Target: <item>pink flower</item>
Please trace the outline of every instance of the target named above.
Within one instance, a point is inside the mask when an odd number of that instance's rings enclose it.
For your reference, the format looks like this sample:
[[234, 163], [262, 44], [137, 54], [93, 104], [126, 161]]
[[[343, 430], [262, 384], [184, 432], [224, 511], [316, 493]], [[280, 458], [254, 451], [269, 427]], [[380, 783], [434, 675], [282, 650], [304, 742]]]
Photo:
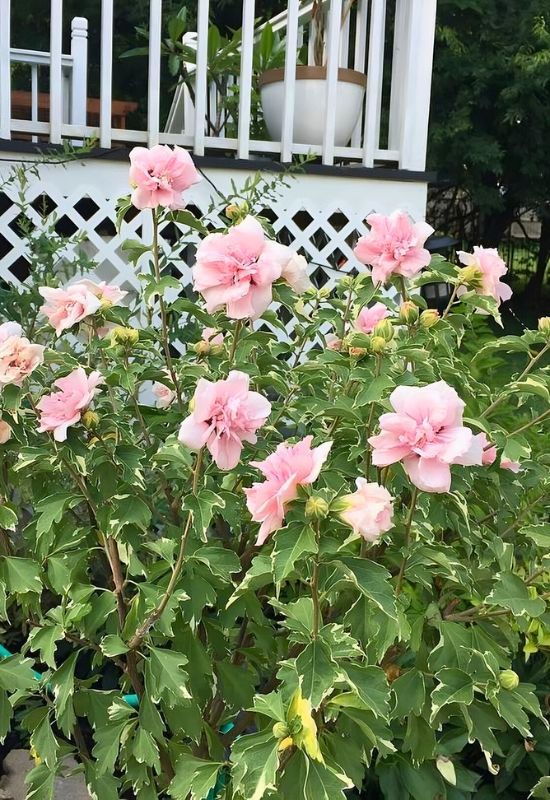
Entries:
[[56, 441], [61, 442], [66, 440], [68, 427], [77, 423], [97, 392], [97, 385], [102, 382], [102, 377], [99, 372], [93, 371], [88, 377], [83, 367], [78, 367], [68, 375], [55, 381], [54, 385], [59, 390], [43, 396], [36, 407], [41, 411], [38, 432], [53, 431], [53, 437]]
[[412, 483], [420, 489], [429, 492], [446, 492], [450, 490], [451, 480], [450, 465], [458, 463], [468, 466], [482, 464], [482, 444], [473, 435], [471, 430], [462, 424], [462, 419], [464, 404], [454, 389], [442, 381], [422, 387], [399, 387], [392, 392], [389, 399], [395, 413], [383, 414], [380, 419], [381, 433], [372, 437], [368, 440], [373, 448], [373, 463], [377, 466], [385, 466], [401, 461]]
[[429, 251], [423, 247], [426, 240], [433, 232], [433, 228], [425, 222], [413, 223], [405, 212], [395, 211], [390, 216], [374, 213], [369, 215], [366, 220], [371, 227], [368, 234], [360, 238], [354, 250], [355, 255], [359, 261], [372, 267], [372, 278], [375, 283], [386, 283], [393, 274], [411, 278], [429, 264], [431, 257]]
[[218, 346], [223, 345], [224, 340], [224, 336], [223, 332], [219, 332], [214, 328], [209, 327], [205, 327], [202, 332], [202, 339], [207, 342], [211, 345]]
[[12, 321], [8, 321], [0, 325], [0, 344], [4, 342], [11, 337], [20, 337], [22, 333], [22, 329], [20, 324]]
[[130, 182], [134, 188], [131, 199], [134, 206], [139, 209], [165, 207], [172, 209], [180, 209], [184, 207], [182, 200], [182, 193], [200, 180], [200, 176], [194, 165], [191, 157], [188, 152], [177, 146], [172, 149], [165, 145], [156, 145], [149, 149], [142, 147], [135, 147], [130, 153], [130, 160], [131, 164], [129, 174]]
[[342, 346], [342, 340], [334, 334], [330, 333], [325, 336], [325, 340], [327, 349], [334, 351], [340, 351]]
[[485, 433], [482, 432], [472, 437], [472, 444], [469, 450], [464, 456], [456, 458], [453, 463], [464, 466], [480, 465], [487, 466], [493, 464], [496, 458], [497, 452], [496, 446], [492, 445], [489, 441]]
[[39, 365], [43, 362], [45, 348], [40, 345], [31, 343], [27, 338], [17, 335], [13, 335], [0, 341], [0, 387], [8, 384], [21, 385], [22, 381]]
[[128, 292], [115, 285], [109, 285], [103, 281], [98, 284], [88, 279], [79, 280], [79, 284], [84, 286], [96, 297], [100, 300], [103, 306], [109, 306], [118, 305], [123, 298], [128, 294]]
[[0, 444], [4, 444], [10, 439], [12, 434], [12, 430], [9, 424], [0, 418]]
[[305, 257], [295, 252], [289, 251], [290, 257], [282, 271], [281, 277], [296, 293], [301, 294], [307, 291], [308, 289], [313, 288], [313, 284], [310, 280], [308, 266]]
[[153, 393], [156, 398], [156, 404], [158, 408], [164, 409], [169, 407], [173, 402], [176, 396], [175, 391], [164, 384], [156, 381], [153, 385]]
[[521, 470], [521, 465], [519, 462], [515, 462], [508, 458], [503, 456], [500, 462], [500, 467], [503, 469], [508, 470], [512, 472], [518, 474]]
[[481, 276], [481, 285], [477, 292], [478, 294], [492, 297], [499, 303], [503, 301], [507, 301], [512, 296], [512, 292], [511, 288], [500, 280], [507, 272], [507, 267], [495, 248], [485, 248], [481, 246], [474, 246], [473, 250], [473, 254], [462, 251], [458, 251], [459, 260], [466, 266], [473, 266], [480, 270]]
[[84, 283], [76, 283], [63, 288], [39, 287], [39, 292], [46, 302], [40, 309], [55, 330], [58, 336], [65, 330], [70, 328], [87, 317], [96, 313], [101, 305], [101, 301]]
[[382, 302], [377, 302], [371, 307], [366, 307], [361, 310], [355, 321], [355, 325], [356, 329], [366, 334], [370, 334], [378, 323], [390, 315], [388, 308]]
[[206, 445], [218, 467], [224, 470], [232, 469], [238, 464], [244, 441], [253, 444], [257, 441], [256, 430], [264, 424], [271, 410], [271, 403], [259, 393], [249, 390], [250, 377], [241, 371], [231, 371], [226, 379], [213, 383], [205, 379], [199, 379], [193, 400], [193, 411], [181, 424], [178, 440], [192, 449], [199, 449]]
[[194, 289], [205, 297], [207, 312], [212, 313], [225, 307], [227, 316], [233, 319], [258, 318], [268, 307], [272, 299], [272, 283], [281, 277], [282, 271], [288, 260], [288, 248], [267, 239], [259, 222], [250, 215], [224, 234], [220, 233], [209, 234], [198, 246], [196, 263], [193, 268]]
[[366, 479], [359, 477], [356, 481], [357, 489], [354, 493], [344, 496], [341, 500], [348, 505], [340, 514], [342, 520], [352, 527], [354, 532], [362, 536], [366, 541], [373, 542], [383, 533], [389, 530], [393, 524], [392, 518], [393, 514], [393, 499], [388, 490], [377, 483], [369, 483]]
[[315, 448], [311, 448], [312, 436], [308, 436], [293, 446], [283, 442], [266, 460], [251, 463], [263, 473], [266, 479], [263, 483], [256, 483], [250, 488], [244, 490], [247, 497], [247, 506], [254, 521], [261, 523], [257, 539], [255, 545], [262, 545], [271, 533], [281, 528], [283, 524], [286, 506], [298, 496], [298, 487], [310, 484], [316, 480], [332, 446], [332, 442], [325, 443]]

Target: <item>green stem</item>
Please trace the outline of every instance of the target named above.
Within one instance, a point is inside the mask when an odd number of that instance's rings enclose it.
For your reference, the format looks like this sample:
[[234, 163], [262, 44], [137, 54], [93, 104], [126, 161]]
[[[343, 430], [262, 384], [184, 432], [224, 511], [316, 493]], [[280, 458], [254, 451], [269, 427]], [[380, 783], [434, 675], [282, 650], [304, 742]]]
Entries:
[[441, 318], [444, 319], [446, 318], [457, 296], [459, 286], [457, 283], [453, 288], [449, 301], [443, 313]]
[[[550, 348], [550, 343], [549, 341], [536, 356], [531, 356], [530, 360], [524, 370], [516, 380], [517, 383], [522, 380], [533, 368]], [[508, 395], [506, 394], [500, 394], [480, 416], [481, 419], [486, 416], [494, 410]]]
[[411, 536], [411, 528], [419, 490], [415, 486], [411, 497], [411, 501], [405, 527], [405, 553], [402, 560], [398, 576], [396, 587], [396, 594], [399, 595], [401, 591], [406, 567], [408, 561]]
[[[372, 454], [368, 442], [372, 432], [372, 427], [374, 416], [375, 404], [374, 400], [370, 405], [369, 416], [367, 422], [366, 437], [365, 471], [367, 478], [370, 468]], [[381, 355], [376, 355], [376, 364], [374, 376], [375, 380], [380, 375], [382, 360]]]
[[231, 367], [233, 364], [239, 337], [243, 326], [242, 320], [237, 320], [235, 327], [234, 332], [231, 349], [229, 356], [229, 366]]
[[526, 430], [544, 419], [550, 414], [550, 409], [549, 409], [539, 415], [535, 418], [516, 429], [506, 436], [511, 437]]

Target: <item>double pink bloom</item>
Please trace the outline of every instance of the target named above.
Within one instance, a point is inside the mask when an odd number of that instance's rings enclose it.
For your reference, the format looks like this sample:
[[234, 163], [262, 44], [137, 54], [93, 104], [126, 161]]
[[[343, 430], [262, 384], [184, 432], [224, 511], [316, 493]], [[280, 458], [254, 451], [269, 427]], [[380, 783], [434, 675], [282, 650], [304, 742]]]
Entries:
[[197, 259], [193, 269], [194, 288], [203, 295], [209, 314], [224, 308], [227, 316], [233, 319], [255, 319], [261, 316], [272, 302], [272, 284], [283, 276], [297, 291], [309, 287], [305, 260], [282, 245], [267, 238], [260, 223], [254, 217], [248, 216], [240, 223], [229, 229], [227, 233], [210, 234], [202, 240], [197, 249]]
[[483, 442], [462, 424], [464, 404], [454, 389], [442, 381], [422, 387], [399, 387], [392, 392], [389, 400], [395, 412], [384, 414], [380, 417], [381, 433], [368, 439], [373, 448], [373, 464], [383, 467], [401, 461], [407, 474], [414, 485], [426, 492], [449, 492], [451, 484], [450, 464], [469, 466], [482, 464]]
[[355, 533], [359, 534], [367, 541], [372, 542], [378, 539], [382, 533], [387, 532], [393, 526], [393, 499], [388, 490], [377, 483], [369, 483], [365, 478], [356, 478], [357, 489], [354, 493], [344, 496], [341, 501], [347, 506], [340, 514], [341, 519], [352, 527]]
[[163, 207], [174, 209], [180, 209], [184, 207], [182, 193], [200, 180], [200, 176], [194, 165], [189, 153], [180, 147], [171, 148], [165, 145], [156, 145], [149, 149], [142, 147], [135, 147], [130, 153], [130, 181], [134, 189], [131, 199], [134, 206], [139, 209]]
[[466, 266], [472, 266], [478, 269], [481, 274], [481, 285], [477, 292], [478, 294], [493, 297], [498, 303], [509, 300], [512, 295], [512, 289], [500, 280], [507, 272], [507, 267], [495, 248], [485, 248], [481, 246], [474, 246], [472, 254], [462, 251], [458, 251], [460, 262]]
[[298, 496], [298, 487], [310, 484], [316, 480], [332, 446], [332, 442], [325, 443], [315, 448], [311, 448], [312, 436], [308, 436], [293, 446], [282, 442], [273, 453], [262, 462], [252, 462], [263, 474], [267, 480], [261, 483], [256, 483], [250, 488], [244, 490], [247, 497], [247, 506], [254, 521], [261, 523], [256, 545], [262, 545], [270, 534], [282, 527], [286, 506]]
[[22, 330], [20, 324], [13, 322], [6, 322], [0, 326], [0, 387], [10, 384], [19, 386], [25, 378], [31, 374], [33, 370], [43, 362], [44, 356], [44, 347], [40, 345], [31, 343], [26, 337], [21, 336]]
[[431, 255], [423, 246], [426, 240], [433, 232], [433, 228], [425, 222], [413, 223], [405, 212], [395, 211], [389, 216], [376, 213], [371, 214], [365, 219], [371, 227], [368, 234], [360, 238], [354, 250], [355, 255], [359, 261], [372, 267], [372, 278], [374, 283], [385, 283], [394, 275], [411, 278], [430, 263]]
[[372, 333], [376, 325], [391, 314], [388, 309], [382, 302], [376, 302], [373, 306], [363, 308], [359, 313], [354, 324], [356, 329], [361, 332], [367, 334]]
[[271, 410], [271, 405], [267, 399], [258, 393], [249, 390], [250, 377], [241, 371], [231, 371], [226, 379], [214, 383], [204, 379], [199, 379], [193, 400], [193, 411], [181, 424], [178, 440], [192, 449], [199, 449], [206, 446], [218, 467], [224, 470], [232, 469], [238, 464], [244, 441], [253, 444], [257, 442], [256, 430], [264, 424]]
[[78, 367], [68, 375], [55, 381], [54, 385], [58, 390], [42, 397], [37, 407], [40, 412], [38, 432], [52, 431], [54, 439], [60, 443], [66, 440], [68, 427], [77, 423], [97, 392], [97, 386], [103, 381], [100, 372], [94, 371], [88, 376], [82, 367]]
[[59, 337], [64, 330], [69, 329], [86, 318], [95, 314], [102, 307], [118, 304], [128, 293], [117, 286], [109, 286], [103, 282], [98, 284], [86, 279], [62, 288], [45, 287], [39, 287], [39, 292], [46, 301], [40, 310], [47, 318]]

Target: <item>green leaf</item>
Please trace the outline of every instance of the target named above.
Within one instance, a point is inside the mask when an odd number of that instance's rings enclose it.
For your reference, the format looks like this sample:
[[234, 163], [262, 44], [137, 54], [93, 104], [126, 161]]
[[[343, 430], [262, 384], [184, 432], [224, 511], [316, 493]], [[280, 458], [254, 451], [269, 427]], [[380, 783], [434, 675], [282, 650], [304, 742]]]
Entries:
[[149, 646], [149, 656], [147, 660], [145, 669], [146, 679], [153, 702], [164, 701], [168, 707], [174, 707], [180, 700], [189, 698], [189, 693], [186, 687], [188, 675], [182, 668], [187, 662], [186, 656], [181, 653]]
[[529, 794], [529, 798], [534, 798], [537, 800], [550, 800], [550, 776], [546, 776], [541, 778], [533, 788]]
[[76, 720], [73, 704], [74, 686], [74, 673], [78, 652], [73, 652], [66, 660], [60, 668], [53, 672], [48, 683], [55, 697], [54, 711], [57, 723], [65, 735], [70, 737]]
[[26, 800], [55, 800], [55, 788], [56, 776], [55, 772], [49, 769], [45, 763], [41, 763], [28, 772], [25, 778], [28, 788]]
[[387, 375], [379, 375], [364, 385], [355, 398], [355, 406], [361, 406], [380, 401], [387, 390], [395, 386], [395, 381]]
[[518, 533], [526, 536], [533, 540], [536, 545], [547, 550], [550, 550], [550, 523], [546, 522], [541, 522], [543, 523], [529, 525], [519, 529]]
[[208, 489], [202, 489], [196, 495], [190, 494], [185, 498], [183, 505], [184, 510], [193, 511], [193, 522], [195, 530], [202, 541], [206, 543], [208, 540], [207, 534], [214, 512], [214, 508], [225, 508], [225, 501], [219, 495]]
[[412, 713], [419, 716], [424, 706], [426, 694], [425, 679], [423, 673], [416, 669], [410, 669], [398, 677], [391, 685], [392, 692], [395, 697], [395, 704], [391, 716], [395, 719], [401, 719]]
[[57, 759], [58, 743], [52, 729], [52, 725], [48, 709], [44, 707], [43, 712], [44, 712], [42, 720], [34, 729], [31, 735], [30, 740], [31, 746], [41, 760], [45, 762], [47, 766], [50, 770], [55, 770]]
[[59, 625], [47, 625], [42, 628], [34, 628], [29, 634], [28, 640], [29, 644], [29, 649], [34, 652], [39, 651], [41, 660], [53, 669], [56, 669], [55, 654], [57, 642], [63, 638], [63, 628]]
[[100, 648], [106, 657], [111, 658], [122, 654], [128, 651], [128, 647], [124, 641], [116, 634], [110, 634], [103, 638], [100, 644]]
[[235, 788], [248, 800], [261, 800], [269, 789], [275, 789], [278, 764], [278, 740], [275, 739], [270, 730], [266, 732], [243, 736], [236, 740], [233, 746], [231, 758], [234, 763], [232, 770], [232, 776]]
[[486, 599], [486, 603], [494, 604], [510, 610], [516, 616], [523, 616], [538, 617], [543, 614], [546, 608], [545, 602], [541, 597], [532, 598], [526, 585], [519, 577], [511, 572], [502, 572], [497, 575], [495, 584], [493, 589]]
[[[303, 754], [299, 754], [305, 764], [302, 768], [305, 772], [305, 782], [303, 786], [304, 796], [304, 800], [342, 800], [346, 797], [345, 791], [353, 787], [352, 781], [345, 775], [333, 767], [311, 760], [307, 760]], [[300, 786], [303, 784], [294, 784]]]
[[251, 673], [242, 667], [220, 659], [215, 668], [221, 684], [222, 695], [226, 701], [228, 705], [236, 709], [245, 708], [251, 704], [254, 695], [255, 681]]
[[229, 581], [229, 576], [241, 570], [241, 563], [236, 553], [230, 549], [209, 544], [207, 547], [202, 547], [196, 550], [190, 558], [195, 559], [206, 565], [214, 575]]
[[3, 505], [0, 508], [0, 528], [6, 530], [10, 530], [14, 531], [18, 522], [18, 518], [15, 512], [9, 506]]
[[520, 381], [515, 381], [509, 384], [505, 391], [505, 394], [521, 393], [539, 396], [548, 403], [550, 400], [550, 393], [547, 385], [544, 379], [535, 375], [531, 375]]
[[297, 561], [305, 555], [317, 552], [317, 544], [315, 534], [311, 526], [302, 527], [300, 531], [295, 525], [278, 531], [275, 537], [275, 545], [272, 555], [274, 581], [280, 585], [293, 571]]
[[474, 689], [472, 679], [468, 673], [456, 668], [445, 668], [436, 673], [436, 678], [440, 683], [433, 691], [431, 695], [432, 703], [432, 710], [430, 718], [430, 724], [432, 724], [440, 710], [444, 706], [451, 703], [462, 703], [468, 705], [473, 701], [474, 694], [473, 693]]
[[368, 559], [350, 558], [343, 558], [341, 562], [345, 573], [353, 582], [365, 597], [369, 599], [389, 617], [397, 622], [398, 618], [393, 588], [389, 580], [390, 574], [383, 566]]
[[138, 763], [147, 765], [154, 768], [158, 773], [160, 770], [160, 759], [158, 746], [150, 732], [140, 725], [135, 735], [132, 748], [132, 754]]
[[424, 717], [410, 714], [407, 719], [407, 724], [405, 736], [403, 743], [403, 752], [409, 752], [414, 765], [418, 765], [423, 762], [433, 757], [436, 745], [435, 732]]
[[296, 660], [296, 668], [302, 679], [301, 687], [303, 696], [311, 701], [313, 708], [317, 708], [327, 694], [331, 691], [337, 675], [337, 665], [333, 660], [328, 645], [317, 637], [300, 653]]
[[0, 742], [4, 742], [6, 735], [11, 731], [11, 722], [13, 710], [8, 698], [8, 694], [5, 690], [0, 690]]
[[23, 594], [27, 592], [32, 592], [40, 594], [42, 591], [42, 584], [40, 578], [41, 572], [39, 564], [31, 559], [27, 558], [1, 556], [0, 561], [0, 581], [5, 584], [9, 593], [18, 594]]
[[385, 673], [380, 667], [363, 665], [355, 663], [347, 663], [342, 665], [349, 684], [368, 709], [372, 711], [376, 717], [380, 717], [387, 720], [389, 708], [389, 696], [390, 692]]
[[36, 523], [36, 534], [39, 539], [45, 533], [49, 532], [53, 524], [61, 521], [65, 512], [69, 508], [73, 508], [84, 500], [82, 496], [67, 492], [58, 492], [39, 501], [36, 505], [36, 510], [39, 514]]
[[189, 754], [181, 754], [175, 764], [175, 775], [167, 790], [169, 796], [176, 800], [204, 800], [216, 783], [218, 773], [223, 764], [219, 762], [207, 761], [197, 758]]
[[38, 689], [38, 684], [32, 668], [33, 664], [32, 660], [19, 655], [15, 655], [8, 658], [0, 658], [0, 688], [12, 693], [17, 690]]
[[144, 501], [137, 496], [125, 494], [126, 495], [116, 495], [112, 497], [110, 505], [105, 508], [105, 514], [104, 529], [109, 535], [116, 537], [125, 526], [133, 524], [145, 532], [147, 532], [151, 519], [151, 510]]
[[268, 694], [256, 695], [253, 700], [253, 710], [258, 713], [280, 722], [285, 722], [286, 716], [285, 708], [282, 695], [278, 692], [272, 692]]

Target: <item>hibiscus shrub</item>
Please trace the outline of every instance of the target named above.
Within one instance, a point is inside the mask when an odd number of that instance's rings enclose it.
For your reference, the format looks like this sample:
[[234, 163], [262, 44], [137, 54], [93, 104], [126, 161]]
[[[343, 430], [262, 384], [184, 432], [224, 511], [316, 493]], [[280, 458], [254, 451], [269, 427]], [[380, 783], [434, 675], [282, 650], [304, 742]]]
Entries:
[[[550, 572], [547, 506], [550, 319], [518, 336], [494, 336], [500, 303], [510, 296], [498, 252], [481, 248], [460, 256], [462, 267], [430, 255], [423, 245], [431, 229], [401, 213], [369, 216], [370, 232], [356, 245], [357, 272], [343, 277], [334, 291], [311, 286], [304, 259], [271, 239], [268, 226], [245, 201], [226, 208], [227, 229], [212, 232], [183, 209], [184, 191], [200, 177], [185, 151], [160, 147], [132, 153], [133, 198], [120, 204], [152, 209], [153, 239], [149, 247], [130, 241], [125, 248], [144, 281], [143, 298], [132, 302], [121, 289], [79, 277], [38, 287], [43, 300], [39, 315], [7, 319], [0, 328], [1, 452], [0, 616], [4, 620], [0, 666], [0, 733], [17, 730], [37, 760], [28, 778], [30, 799], [54, 798], [54, 779], [76, 761], [94, 798], [280, 800], [358, 797], [424, 800], [525, 797], [538, 780], [535, 796], [543, 796], [550, 772], [547, 722]], [[170, 256], [158, 248], [158, 229], [175, 220], [202, 232], [192, 272], [197, 298], [168, 301]], [[443, 313], [427, 309], [419, 288], [435, 280], [454, 287]]]

